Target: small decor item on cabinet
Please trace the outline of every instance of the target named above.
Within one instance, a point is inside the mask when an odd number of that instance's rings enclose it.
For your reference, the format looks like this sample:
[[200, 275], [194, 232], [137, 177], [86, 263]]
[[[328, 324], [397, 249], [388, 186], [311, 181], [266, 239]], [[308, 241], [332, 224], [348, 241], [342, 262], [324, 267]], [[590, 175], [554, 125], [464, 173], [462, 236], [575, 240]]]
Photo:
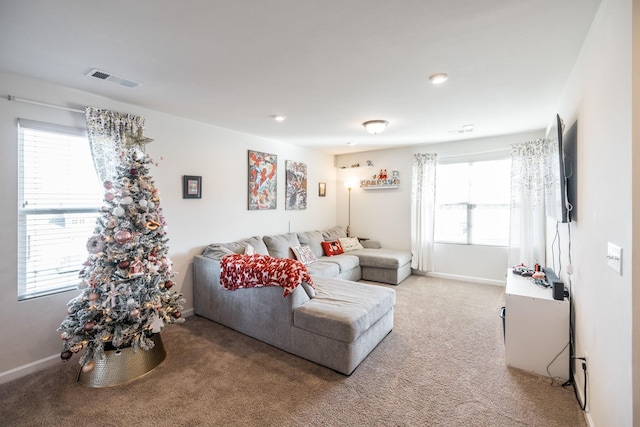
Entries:
[[202, 182], [202, 176], [195, 176], [183, 175], [183, 198], [201, 198], [202, 194], [201, 190]]

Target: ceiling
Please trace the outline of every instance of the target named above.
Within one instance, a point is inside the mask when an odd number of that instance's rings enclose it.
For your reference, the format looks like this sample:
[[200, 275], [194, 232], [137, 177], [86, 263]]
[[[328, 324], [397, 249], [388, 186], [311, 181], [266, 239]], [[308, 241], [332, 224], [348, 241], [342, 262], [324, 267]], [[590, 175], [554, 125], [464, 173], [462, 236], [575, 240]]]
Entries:
[[[82, 0], [0, 0], [0, 70], [26, 75], [117, 100], [283, 142], [310, 147], [336, 154], [383, 148], [506, 134], [545, 128], [553, 117], [561, 92], [601, 0], [237, 0], [112, 0], [106, 1]], [[95, 68], [140, 83], [135, 89], [86, 75]], [[390, 121], [385, 133], [370, 136], [361, 125], [372, 118]], [[443, 72], [450, 76], [443, 85], [431, 85], [428, 76]], [[473, 132], [460, 132], [468, 124], [474, 124]], [[287, 119], [278, 123], [272, 116], [283, 115]]]

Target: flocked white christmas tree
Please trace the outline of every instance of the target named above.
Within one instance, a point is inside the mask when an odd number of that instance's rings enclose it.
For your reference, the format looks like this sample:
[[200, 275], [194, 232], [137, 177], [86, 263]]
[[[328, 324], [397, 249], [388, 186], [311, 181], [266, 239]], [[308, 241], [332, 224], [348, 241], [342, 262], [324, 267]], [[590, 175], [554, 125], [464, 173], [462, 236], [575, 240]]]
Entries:
[[141, 150], [139, 145], [134, 144], [121, 151], [115, 179], [104, 182], [104, 204], [97, 220], [94, 235], [89, 238], [87, 245], [89, 255], [80, 274], [80, 284], [81, 294], [67, 303], [67, 316], [58, 328], [63, 342], [61, 358], [66, 361], [75, 354], [84, 350], [80, 363], [84, 372], [91, 372], [99, 358], [103, 358], [105, 350], [132, 346], [133, 351], [140, 349], [147, 350], [155, 346], [151, 335], [160, 331], [164, 325], [181, 321], [182, 296], [170, 290], [174, 286], [171, 260], [168, 255], [166, 222], [162, 214], [158, 192], [149, 173], [150, 158]]

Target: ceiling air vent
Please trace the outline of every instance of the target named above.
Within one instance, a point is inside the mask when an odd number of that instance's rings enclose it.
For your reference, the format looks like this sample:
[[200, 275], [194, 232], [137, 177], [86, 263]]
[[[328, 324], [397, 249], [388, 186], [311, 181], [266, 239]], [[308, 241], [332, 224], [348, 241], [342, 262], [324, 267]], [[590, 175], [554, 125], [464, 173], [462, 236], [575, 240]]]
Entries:
[[103, 80], [109, 81], [124, 86], [132, 88], [138, 87], [140, 83], [135, 81], [117, 76], [111, 74], [97, 69], [93, 69], [86, 75], [93, 77]]

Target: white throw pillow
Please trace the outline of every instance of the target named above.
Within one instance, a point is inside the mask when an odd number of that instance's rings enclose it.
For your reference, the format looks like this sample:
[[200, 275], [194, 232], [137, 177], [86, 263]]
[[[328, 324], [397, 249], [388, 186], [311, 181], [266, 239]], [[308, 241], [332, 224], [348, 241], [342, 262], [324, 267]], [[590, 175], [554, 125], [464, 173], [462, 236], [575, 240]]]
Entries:
[[359, 249], [363, 249], [362, 245], [359, 241], [357, 237], [348, 237], [346, 238], [340, 238], [338, 239], [342, 247], [345, 252], [354, 250]]
[[310, 264], [318, 260], [309, 246], [299, 246], [295, 247], [290, 247], [295, 256], [297, 260], [305, 265]]
[[246, 255], [253, 255], [255, 254], [255, 250], [253, 246], [249, 244], [246, 245], [244, 253]]

